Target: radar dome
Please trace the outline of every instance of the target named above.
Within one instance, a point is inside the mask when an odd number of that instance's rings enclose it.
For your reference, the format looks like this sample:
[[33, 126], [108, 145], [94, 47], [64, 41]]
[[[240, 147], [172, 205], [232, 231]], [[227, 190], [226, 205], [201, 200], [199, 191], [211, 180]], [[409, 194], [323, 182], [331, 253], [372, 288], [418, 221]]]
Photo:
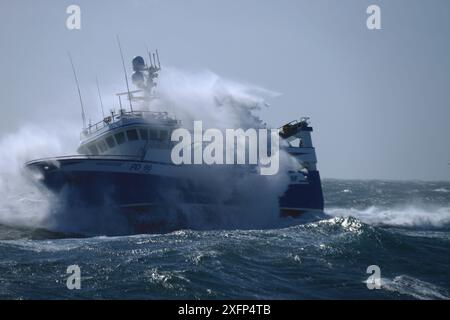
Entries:
[[138, 71], [143, 71], [145, 68], [145, 63], [144, 59], [140, 56], [137, 56], [132, 60], [133, 70], [137, 72]]

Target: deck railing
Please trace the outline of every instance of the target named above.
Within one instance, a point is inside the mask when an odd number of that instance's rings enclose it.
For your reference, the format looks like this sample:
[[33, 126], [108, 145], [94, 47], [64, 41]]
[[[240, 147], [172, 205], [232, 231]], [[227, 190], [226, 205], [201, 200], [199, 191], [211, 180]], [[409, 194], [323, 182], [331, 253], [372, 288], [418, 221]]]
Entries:
[[164, 121], [168, 122], [172, 124], [178, 124], [180, 120], [173, 119], [169, 117], [167, 112], [163, 111], [126, 111], [122, 109], [117, 113], [113, 111], [110, 116], [105, 117], [103, 120], [98, 122], [94, 124], [89, 124], [89, 126], [82, 131], [82, 136], [86, 136], [97, 132], [107, 126], [113, 123], [126, 119], [143, 119]]

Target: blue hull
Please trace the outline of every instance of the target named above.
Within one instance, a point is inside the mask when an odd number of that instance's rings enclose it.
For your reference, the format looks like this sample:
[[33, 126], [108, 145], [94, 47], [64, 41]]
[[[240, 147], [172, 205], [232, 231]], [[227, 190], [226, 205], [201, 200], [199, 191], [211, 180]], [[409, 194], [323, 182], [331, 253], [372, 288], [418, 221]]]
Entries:
[[[123, 208], [127, 214], [141, 214], [147, 212], [154, 206], [165, 206], [165, 195], [175, 188], [180, 196], [179, 202], [200, 205], [220, 205], [205, 183], [198, 183], [194, 180], [164, 177], [151, 174], [138, 174], [122, 172], [80, 171], [69, 171], [61, 170], [61, 166], [73, 165], [77, 160], [59, 161], [59, 167], [48, 168], [52, 163], [44, 161], [33, 162], [27, 165], [29, 169], [40, 172], [43, 176], [43, 184], [54, 193], [64, 195], [67, 205], [74, 206], [80, 203], [96, 206], [113, 205]], [[306, 211], [323, 211], [324, 205], [320, 176], [318, 171], [310, 171], [307, 177], [307, 183], [299, 184], [291, 184], [283, 196], [279, 198], [280, 214], [284, 216], [300, 217]]]
[[287, 216], [293, 216], [295, 217], [301, 215], [305, 211], [311, 210], [324, 211], [324, 199], [319, 171], [309, 171], [307, 178], [308, 184], [291, 184], [286, 192], [280, 199], [281, 214]]

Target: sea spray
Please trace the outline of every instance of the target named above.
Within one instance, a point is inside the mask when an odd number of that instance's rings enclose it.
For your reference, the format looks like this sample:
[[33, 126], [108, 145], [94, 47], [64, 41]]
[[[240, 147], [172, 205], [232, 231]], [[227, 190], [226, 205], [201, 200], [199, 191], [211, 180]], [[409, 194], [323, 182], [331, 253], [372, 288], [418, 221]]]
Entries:
[[424, 206], [416, 206], [409, 204], [405, 204], [394, 207], [378, 207], [372, 206], [364, 209], [346, 208], [330, 208], [325, 211], [332, 216], [351, 216], [373, 225], [381, 225], [401, 227], [438, 228], [443, 228], [450, 227], [450, 207], [439, 207], [434, 205]]
[[157, 90], [157, 99], [152, 102], [152, 108], [171, 111], [188, 129], [194, 129], [191, 127], [195, 120], [202, 120], [205, 129], [210, 128], [224, 129], [239, 128], [245, 129], [250, 128], [258, 129], [264, 127], [264, 121], [253, 112], [268, 107], [266, 100], [280, 94], [252, 85], [244, 84], [222, 78], [210, 71], [192, 72], [166, 67], [161, 75]]
[[62, 141], [67, 138], [67, 132], [57, 130], [55, 125], [53, 131], [46, 130], [42, 127], [35, 125], [23, 125], [19, 130], [1, 137], [0, 142], [0, 192], [2, 195], [0, 202], [0, 224], [13, 225], [31, 227], [45, 227], [51, 205], [54, 200], [53, 195], [44, 188], [33, 181], [24, 167], [25, 162], [35, 158], [50, 156], [56, 154], [61, 154], [70, 149]]
[[[67, 187], [58, 195], [54, 195], [38, 184], [31, 181], [23, 166], [26, 161], [42, 157], [74, 154], [78, 144], [79, 130], [73, 119], [69, 117], [61, 120], [56, 119], [51, 123], [42, 123], [22, 127], [19, 131], [1, 139], [4, 165], [1, 172], [0, 190], [4, 195], [1, 205], [0, 223], [39, 228], [43, 227], [58, 231], [90, 235], [101, 234], [126, 234], [130, 227], [127, 220], [113, 204], [99, 208], [90, 207], [80, 203], [66, 201], [66, 195], [74, 191]], [[219, 228], [268, 228], [276, 226], [279, 222], [278, 198], [284, 193], [289, 182], [287, 172], [295, 163], [287, 153], [280, 152], [280, 174], [268, 177], [261, 177], [247, 170], [243, 172], [236, 166], [230, 166], [226, 171], [212, 166], [209, 171], [191, 177], [194, 182], [203, 186], [208, 194], [214, 198], [214, 206], [208, 209], [202, 206], [189, 206], [179, 190], [162, 190], [161, 199], [167, 206], [162, 214], [170, 222], [183, 222], [173, 227], [202, 229]], [[206, 128], [216, 128], [223, 130], [230, 128], [265, 128], [265, 123], [253, 112], [267, 106], [265, 100], [278, 94], [258, 87], [223, 79], [211, 72], [187, 72], [167, 67], [161, 78], [156, 97], [151, 103], [151, 110], [169, 111], [188, 127], [195, 120], [202, 120]], [[108, 197], [107, 190], [98, 190]]]
[[[164, 196], [173, 209], [182, 214], [189, 227], [198, 229], [219, 228], [266, 228], [275, 226], [280, 222], [278, 201], [288, 187], [289, 179], [287, 172], [295, 167], [295, 162], [289, 154], [280, 149], [280, 172], [274, 176], [262, 177], [257, 176], [249, 167], [245, 170], [237, 166], [228, 166], [226, 170], [221, 167], [212, 166], [202, 171], [197, 171], [195, 176], [191, 177], [197, 185], [203, 185], [206, 192], [213, 196], [215, 206], [207, 208], [203, 206], [190, 206], [184, 200], [182, 194], [173, 190]], [[227, 129], [258, 129], [267, 127], [264, 121], [258, 117], [255, 111], [267, 106], [266, 99], [279, 94], [251, 85], [246, 85], [222, 78], [209, 71], [195, 73], [168, 68], [161, 76], [157, 91], [157, 99], [151, 102], [153, 109], [162, 109], [167, 108], [172, 113], [191, 131], [196, 121], [202, 121], [203, 130], [211, 129], [217, 129], [223, 132]], [[248, 144], [243, 147], [248, 149]], [[225, 153], [231, 151], [227, 149]]]
[[445, 229], [450, 228], [450, 197], [448, 193], [435, 190], [448, 190], [449, 182], [425, 181], [390, 181], [374, 180], [370, 181], [356, 180], [325, 180], [323, 184], [326, 201], [326, 212], [333, 216], [352, 216], [366, 223], [374, 225], [381, 225], [397, 227]]

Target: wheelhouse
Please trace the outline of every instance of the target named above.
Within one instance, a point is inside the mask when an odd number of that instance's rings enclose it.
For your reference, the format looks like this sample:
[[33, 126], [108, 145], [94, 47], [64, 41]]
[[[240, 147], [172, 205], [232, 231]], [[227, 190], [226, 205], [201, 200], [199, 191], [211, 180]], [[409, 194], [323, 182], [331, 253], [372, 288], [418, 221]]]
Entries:
[[168, 117], [167, 113], [144, 111], [134, 111], [132, 112], [122, 112], [118, 115], [113, 114], [99, 123], [89, 126], [82, 134], [80, 147], [78, 149], [78, 153], [88, 155], [126, 155], [141, 156], [149, 149], [169, 149], [172, 145], [170, 139], [172, 131], [180, 126], [178, 121]]

